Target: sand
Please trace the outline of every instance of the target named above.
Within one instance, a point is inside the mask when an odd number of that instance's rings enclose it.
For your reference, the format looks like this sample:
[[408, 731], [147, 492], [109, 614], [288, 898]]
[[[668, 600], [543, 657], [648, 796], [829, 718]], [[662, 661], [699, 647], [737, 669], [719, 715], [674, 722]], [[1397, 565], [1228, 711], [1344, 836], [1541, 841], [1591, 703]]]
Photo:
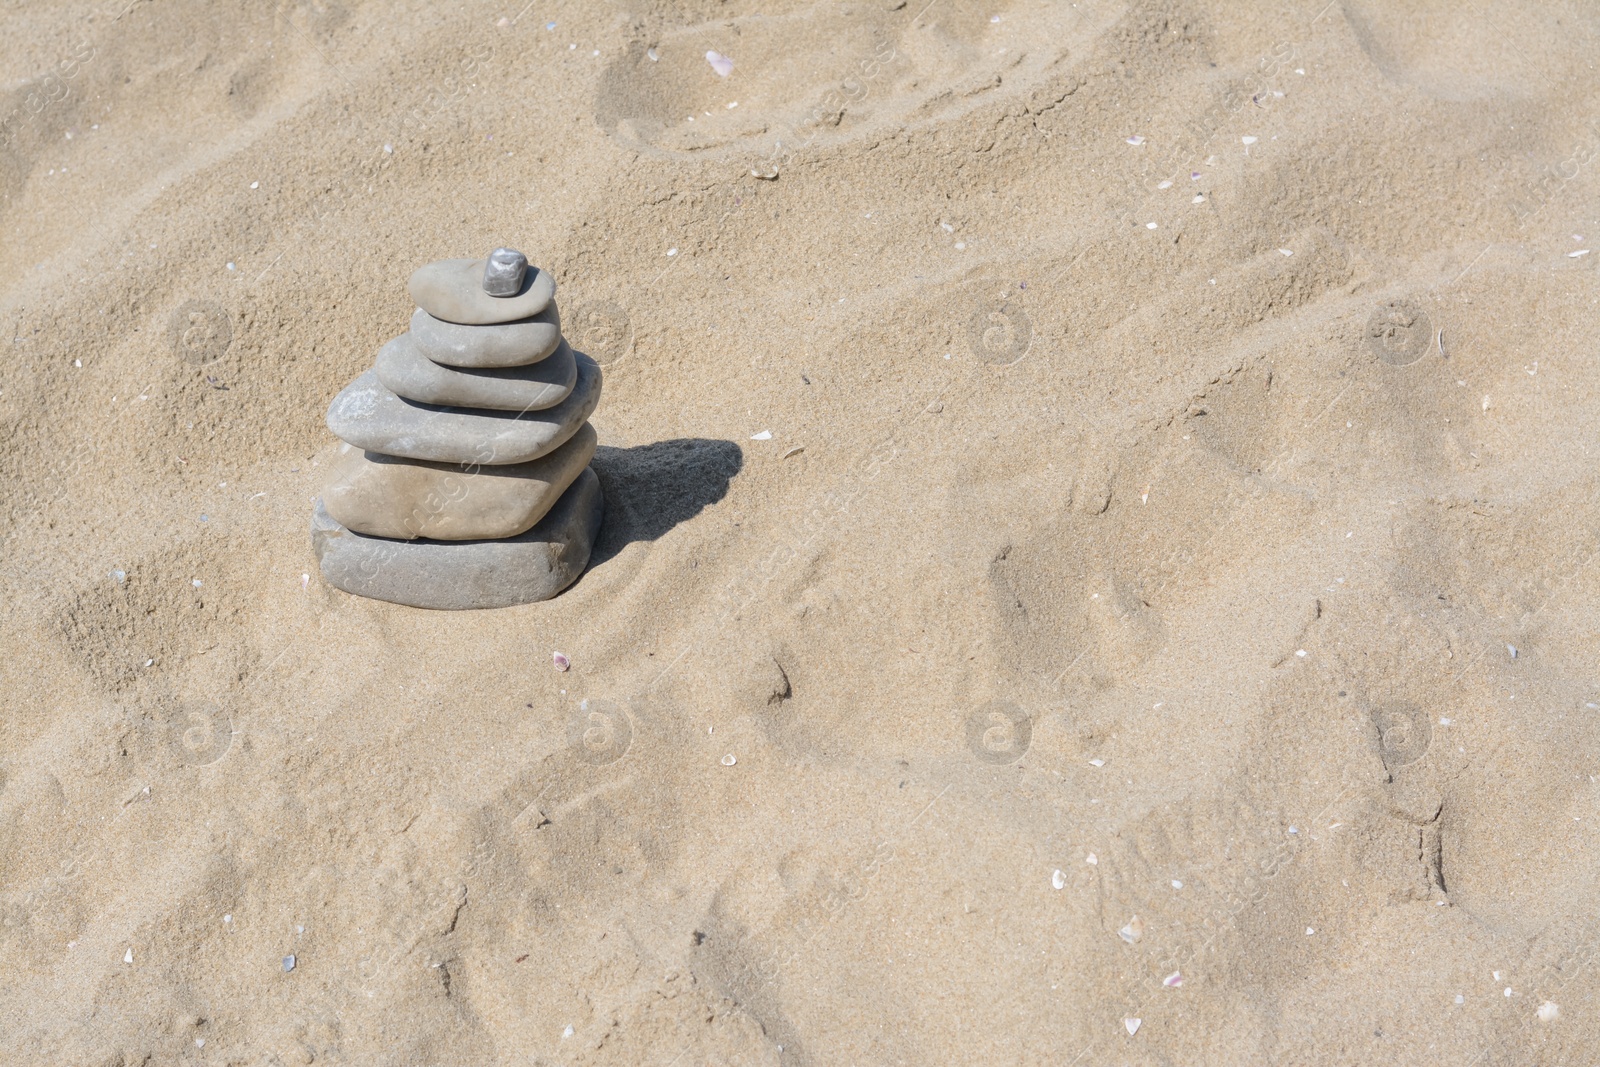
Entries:
[[[1597, 292], [1600, 131], [1592, 4], [1032, 0], [202, 3], [198, 0], [6, 3], [0, 167], [0, 530], [0, 828], [0, 1060], [32, 1064], [1574, 1064], [1595, 1049], [1600, 721]], [[311, 508], [336, 450], [325, 406], [408, 321], [414, 267], [516, 246], [554, 276], [567, 337], [606, 366], [596, 426], [607, 524], [590, 571], [553, 603], [478, 613], [429, 613], [346, 596], [320, 581], [309, 543]]]

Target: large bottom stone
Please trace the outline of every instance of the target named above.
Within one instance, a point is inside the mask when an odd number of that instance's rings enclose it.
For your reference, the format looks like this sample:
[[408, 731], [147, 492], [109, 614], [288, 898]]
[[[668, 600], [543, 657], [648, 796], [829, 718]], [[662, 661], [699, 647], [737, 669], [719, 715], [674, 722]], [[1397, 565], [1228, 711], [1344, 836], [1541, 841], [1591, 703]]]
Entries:
[[318, 499], [312, 521], [312, 539], [323, 577], [336, 587], [353, 594], [415, 607], [450, 610], [503, 607], [551, 599], [577, 579], [587, 563], [603, 517], [603, 495], [596, 474], [587, 468], [541, 521], [522, 535], [506, 540], [440, 542], [386, 540], [352, 533], [332, 519]]

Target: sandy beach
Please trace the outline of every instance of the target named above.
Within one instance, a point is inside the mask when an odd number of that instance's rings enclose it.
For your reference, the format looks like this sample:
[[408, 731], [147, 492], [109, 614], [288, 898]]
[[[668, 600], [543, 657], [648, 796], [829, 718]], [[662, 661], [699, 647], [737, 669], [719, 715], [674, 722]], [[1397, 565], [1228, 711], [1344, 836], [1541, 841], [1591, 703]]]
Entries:
[[[67, 1065], [476, 1065], [1578, 1064], [1600, 1049], [1600, 476], [1600, 86], [1600, 8], [1571, 0], [1455, 4], [1437, 0], [848, 0], [394, 0], [0, 0], [0, 590], [0, 1063]], [[554, 601], [488, 611], [426, 611], [346, 595], [319, 575], [309, 522], [340, 446], [323, 420], [330, 402], [409, 321], [415, 267], [516, 246], [556, 280], [565, 337], [604, 368], [594, 460], [607, 505], [589, 570]]]

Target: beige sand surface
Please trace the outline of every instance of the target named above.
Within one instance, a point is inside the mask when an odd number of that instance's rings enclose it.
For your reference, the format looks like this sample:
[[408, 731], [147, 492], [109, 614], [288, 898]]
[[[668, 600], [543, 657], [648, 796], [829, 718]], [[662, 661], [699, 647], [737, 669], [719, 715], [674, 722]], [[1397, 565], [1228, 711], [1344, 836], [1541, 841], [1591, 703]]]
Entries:
[[[1149, 0], [467, 0], [463, 2], [0, 2], [0, 464], [0, 1062], [23, 1064], [1580, 1064], [1600, 1048], [1600, 644], [1600, 387], [1599, 9], [1580, 0]], [[327, 403], [407, 321], [413, 267], [518, 246], [555, 275], [567, 336], [608, 366], [596, 465], [610, 494], [606, 534], [590, 572], [555, 603], [485, 613], [429, 613], [348, 597], [318, 579], [307, 527], [335, 442], [322, 423]]]

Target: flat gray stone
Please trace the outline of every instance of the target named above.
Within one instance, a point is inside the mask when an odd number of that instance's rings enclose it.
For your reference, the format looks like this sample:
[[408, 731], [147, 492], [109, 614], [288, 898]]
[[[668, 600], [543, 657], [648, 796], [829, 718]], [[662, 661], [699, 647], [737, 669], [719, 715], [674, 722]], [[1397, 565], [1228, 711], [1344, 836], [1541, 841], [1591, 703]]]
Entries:
[[487, 265], [485, 259], [449, 259], [426, 264], [412, 273], [408, 285], [409, 293], [416, 304], [435, 317], [448, 322], [471, 325], [501, 324], [538, 315], [550, 305], [555, 293], [554, 281], [547, 272], [530, 266], [516, 295], [503, 297], [491, 296], [481, 287]]
[[572, 350], [564, 342], [554, 355], [537, 363], [505, 369], [460, 369], [436, 364], [421, 353], [408, 334], [403, 334], [384, 345], [377, 357], [374, 370], [383, 384], [403, 398], [424, 404], [517, 411], [534, 411], [556, 406], [570, 394], [577, 380], [577, 364]]
[[514, 537], [533, 527], [589, 465], [597, 445], [596, 431], [586, 422], [573, 437], [549, 454], [529, 463], [499, 466], [424, 463], [368, 452], [346, 445], [334, 465], [322, 498], [326, 510], [333, 519], [355, 534], [394, 539], [471, 540]]
[[411, 317], [410, 330], [413, 341], [425, 357], [437, 363], [463, 368], [503, 368], [537, 363], [554, 353], [562, 341], [560, 319], [554, 303], [533, 318], [498, 325], [470, 326], [445, 322], [418, 308]]
[[368, 537], [351, 532], [333, 519], [318, 499], [312, 522], [312, 543], [324, 579], [348, 593], [415, 607], [450, 610], [503, 607], [551, 599], [576, 580], [587, 563], [603, 517], [603, 496], [597, 476], [587, 467], [541, 522], [518, 537], [505, 540], [463, 541], [399, 541]]
[[500, 465], [526, 462], [548, 454], [574, 435], [592, 413], [600, 397], [602, 378], [600, 367], [585, 355], [575, 353], [579, 377], [571, 394], [556, 407], [521, 413], [436, 406], [407, 401], [383, 385], [375, 372], [365, 372], [341, 392], [330, 405], [326, 420], [329, 429], [344, 441], [359, 448], [388, 455], [440, 463]]

